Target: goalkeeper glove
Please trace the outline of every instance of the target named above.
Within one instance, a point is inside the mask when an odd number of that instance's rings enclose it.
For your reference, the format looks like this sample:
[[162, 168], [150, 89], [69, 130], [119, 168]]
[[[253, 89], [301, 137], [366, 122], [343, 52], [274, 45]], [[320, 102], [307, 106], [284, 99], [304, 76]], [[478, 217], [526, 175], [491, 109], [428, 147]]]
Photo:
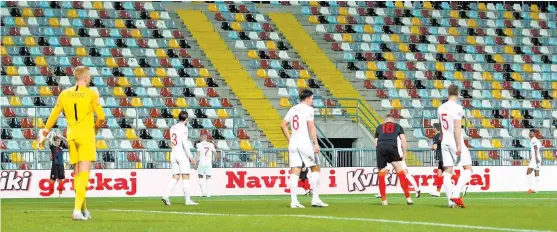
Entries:
[[47, 139], [48, 134], [49, 136], [49, 131], [45, 129], [41, 129], [39, 132], [38, 141], [38, 147], [40, 150], [44, 149], [44, 146]]

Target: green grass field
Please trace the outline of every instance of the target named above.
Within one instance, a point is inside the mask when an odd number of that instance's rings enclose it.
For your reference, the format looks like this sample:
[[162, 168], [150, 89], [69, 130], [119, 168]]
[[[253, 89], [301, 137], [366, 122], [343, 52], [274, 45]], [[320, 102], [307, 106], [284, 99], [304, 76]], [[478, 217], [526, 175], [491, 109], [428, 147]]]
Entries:
[[[87, 202], [93, 217], [91, 221], [71, 221], [73, 199], [64, 198], [32, 199], [3, 199], [1, 203], [1, 232], [18, 231], [158, 231], [240, 231], [244, 232], [257, 231], [345, 231], [476, 231], [557, 231], [557, 194], [552, 192], [529, 195], [522, 193], [470, 193], [465, 199], [468, 209], [448, 209], [445, 197], [435, 198], [425, 194], [419, 199], [414, 199], [415, 205], [407, 206], [402, 195], [389, 194], [389, 206], [384, 207], [379, 205], [380, 201], [369, 195], [336, 195], [322, 196], [323, 200], [331, 206], [326, 208], [289, 209], [289, 196], [251, 196], [192, 198], [201, 204], [197, 206], [185, 206], [182, 198], [177, 197], [171, 198], [173, 206], [164, 206], [159, 198], [90, 198]], [[299, 198], [303, 205], [309, 206], [310, 196], [303, 196]]]

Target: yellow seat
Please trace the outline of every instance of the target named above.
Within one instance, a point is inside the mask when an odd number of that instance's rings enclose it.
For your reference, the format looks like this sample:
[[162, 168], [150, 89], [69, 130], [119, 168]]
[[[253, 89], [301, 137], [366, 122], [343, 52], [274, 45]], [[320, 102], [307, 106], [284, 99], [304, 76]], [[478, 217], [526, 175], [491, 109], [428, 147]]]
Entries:
[[281, 98], [280, 101], [280, 106], [286, 108], [290, 108], [292, 106], [288, 98]]
[[415, 26], [421, 26], [422, 24], [420, 19], [415, 17], [412, 17], [411, 20], [411, 24]]
[[22, 104], [22, 103], [20, 98], [16, 96], [12, 96], [12, 98], [11, 96], [9, 102], [11, 106], [21, 106]]
[[556, 158], [553, 156], [551, 151], [549, 150], [544, 150], [546, 151], [542, 151], [542, 154], [545, 160], [549, 160], [554, 161]]
[[366, 71], [365, 73], [366, 79], [374, 80], [378, 80], [379, 79], [375, 76], [375, 72], [371, 71]]
[[344, 16], [337, 16], [337, 23], [340, 24], [346, 24], [348, 23], [346, 17]]
[[6, 67], [6, 70], [5, 70], [8, 76], [17, 76], [18, 74], [18, 69], [16, 67], [12, 66], [10, 66]]
[[49, 21], [49, 25], [52, 27], [60, 27], [60, 23], [58, 19], [59, 18], [50, 18]]
[[209, 11], [214, 12], [219, 12], [218, 8], [217, 8], [216, 4], [212, 3], [208, 6]]
[[240, 22], [245, 22], [246, 20], [243, 14], [238, 14], [240, 13], [234, 15], [235, 21]]
[[276, 45], [274, 41], [266, 41], [266, 48], [270, 50], [275, 50], [277, 49]]
[[552, 82], [551, 85], [552, 89], [557, 90], [557, 82]]
[[161, 19], [159, 12], [155, 11], [151, 11], [150, 14], [151, 19], [153, 20], [157, 20]]
[[217, 109], [217, 114], [219, 117], [220, 118], [226, 118], [230, 117], [228, 113], [225, 109]]
[[210, 77], [210, 73], [209, 73], [208, 69], [204, 68], [200, 68], [202, 69], [199, 69], [199, 76], [204, 77]]
[[327, 109], [329, 108], [325, 109], [320, 109], [320, 113], [322, 117], [324, 117], [331, 116], [332, 114], [331, 109]]
[[181, 111], [180, 109], [175, 109], [177, 108], [171, 110], [171, 114], [173, 117], [174, 118], [178, 118]]
[[119, 87], [115, 87], [113, 90], [113, 95], [119, 97], [125, 97], [127, 96], [123, 88]]
[[67, 16], [69, 18], [79, 18], [79, 16], [76, 10], [72, 9], [68, 9]]
[[132, 98], [131, 105], [135, 107], [139, 107], [143, 106], [141, 99], [137, 97], [133, 97], [135, 98]]
[[454, 74], [455, 79], [461, 81], [462, 81], [466, 80], [466, 78], [462, 72], [458, 71], [457, 70]]
[[142, 163], [140, 162], [136, 162], [135, 165], [135, 169], [142, 169], [143, 167], [142, 168]]
[[402, 43], [400, 43], [399, 46], [399, 50], [402, 52], [410, 52], [410, 50], [408, 44]]
[[377, 71], [378, 69], [377, 64], [376, 66], [376, 62], [367, 62], [367, 69], [373, 71]]
[[516, 81], [524, 81], [524, 80], [520, 74], [521, 73], [515, 72], [514, 71], [511, 75], [512, 78]]
[[[130, 34], [132, 34], [130, 35], [134, 38], [142, 38], [143, 36], [140, 31], [141, 30], [136, 29], [132, 29]], [[170, 44], [172, 40], [170, 41], [169, 42], [169, 47], [170, 45]]]
[[530, 73], [534, 72], [533, 68], [531, 64], [524, 64], [523, 66], [523, 70], [524, 72], [528, 72]]
[[449, 34], [455, 36], [461, 35], [460, 34], [457, 28], [453, 27], [452, 27], [450, 28], [449, 29]]
[[164, 85], [161, 79], [159, 78], [152, 78], [151, 81], [152, 85], [155, 87], [161, 88], [165, 86]]
[[484, 128], [494, 128], [494, 126], [492, 125], [490, 120], [488, 119], [483, 119], [482, 118], [481, 123]]
[[195, 82], [198, 88], [199, 87], [208, 87], [207, 82], [206, 84], [205, 79], [201, 78], [196, 78]]
[[96, 148], [99, 149], [108, 149], [108, 147], [107, 143], [103, 140], [97, 140], [96, 144]]
[[395, 61], [396, 59], [396, 58], [391, 52], [388, 52], [384, 53], [384, 58], [388, 61]]
[[188, 106], [187, 102], [185, 98], [177, 98], [176, 101], [176, 105], [179, 107], [188, 107]]
[[24, 18], [20, 17], [16, 17], [14, 19], [16, 27], [17, 26], [21, 26], [19, 27], [27, 26], [27, 24]]
[[505, 46], [504, 49], [504, 53], [507, 54], [515, 54], [514, 48], [511, 46]]
[[118, 80], [118, 85], [124, 87], [129, 87], [131, 86], [127, 78], [125, 77], [119, 77]]
[[309, 16], [308, 21], [312, 24], [319, 24], [319, 21], [317, 16]]
[[434, 87], [437, 89], [443, 89], [445, 88], [444, 85], [443, 81], [439, 80], [434, 80]]
[[159, 77], [164, 77], [168, 76], [165, 70], [165, 68], [157, 68], [155, 71], [155, 72], [158, 78]]
[[146, 77], [146, 75], [143, 69], [141, 68], [135, 68], [134, 71], [134, 75], [137, 77]]
[[[15, 44], [11, 36], [4, 36], [2, 39], [2, 45], [5, 45], [1, 48], [5, 49], [4, 46], [11, 46], [15, 45]], [[7, 56], [7, 51], [5, 52], [6, 54]]]
[[136, 133], [134, 129], [126, 129], [125, 135], [127, 139], [138, 139], [138, 135], [137, 137]]
[[364, 26], [364, 33], [370, 34], [375, 33], [375, 32], [372, 26], [367, 24], [365, 25]]
[[0, 46], [0, 56], [8, 56], [8, 54], [7, 50], [4, 46]]
[[37, 150], [39, 149], [38, 142], [35, 140], [33, 140], [32, 143], [32, 149]]
[[513, 12], [511, 11], [505, 11], [504, 14], [504, 18], [507, 19], [514, 19], [513, 14]]
[[114, 26], [117, 28], [126, 28], [125, 22], [124, 21], [120, 19], [116, 19], [114, 22]]
[[319, 7], [320, 6], [319, 2], [315, 1], [309, 1], [310, 6], [314, 6]]
[[350, 15], [347, 8], [345, 7], [341, 7], [337, 10], [339, 10], [339, 15], [347, 16]]
[[395, 7], [398, 8], [404, 8], [404, 5], [402, 1], [395, 1]]
[[481, 11], [486, 11], [488, 10], [486, 4], [482, 2], [478, 3], [478, 9]]
[[106, 59], [106, 64], [108, 67], [115, 68], [120, 66], [117, 64], [115, 59], [111, 57], [107, 58]]
[[482, 74], [482, 78], [487, 81], [489, 81], [493, 80], [493, 78], [490, 72], [483, 72]]
[[495, 54], [493, 57], [494, 60], [498, 63], [504, 63], [505, 61], [501, 55], [499, 54]]
[[[406, 77], [404, 72], [399, 70], [395, 72], [395, 78], [400, 80], [404, 80], [408, 78]], [[396, 83], [395, 81], [395, 85], [396, 87]], [[405, 88], [404, 86], [401, 88]]]
[[504, 99], [504, 97], [502, 95], [501, 91], [497, 90], [492, 90], [491, 92], [493, 97], [496, 99]]
[[24, 8], [22, 12], [22, 16], [29, 17], [34, 17], [34, 14], [31, 8]]
[[33, 120], [33, 125], [37, 126], [39, 128], [44, 128], [45, 124], [43, 120], [44, 119], [38, 118]]
[[342, 33], [343, 39], [343, 41], [346, 42], [353, 42], [353, 38], [351, 34], [345, 33], [343, 35]]
[[36, 66], [42, 67], [46, 67], [50, 65], [48, 63], [45, 58], [46, 57], [40, 56], [39, 56], [35, 58], [35, 62]]
[[308, 71], [306, 70], [300, 70], [300, 78], [305, 79], [310, 79], [311, 77]]
[[459, 13], [459, 11], [455, 10], [451, 10], [449, 14], [450, 18], [458, 19], [460, 18]]
[[180, 46], [177, 40], [176, 39], [173, 39], [169, 40], [168, 46], [171, 48], [180, 48]]
[[539, 13], [537, 12], [531, 12], [530, 14], [530, 18], [533, 20], [539, 20]]
[[401, 43], [401, 41], [400, 36], [396, 34], [392, 34], [391, 36], [390, 34], [391, 41], [395, 43]]
[[473, 110], [471, 111], [472, 117], [477, 118], [484, 118], [484, 117], [481, 112], [480, 110]]
[[530, 5], [530, 11], [535, 12], [539, 12], [539, 8], [538, 5], [534, 4]]
[[94, 9], [99, 10], [104, 10], [104, 2], [100, 1], [96, 1], [92, 2], [92, 5]]
[[14, 152], [10, 154], [10, 158], [12, 162], [12, 163], [16, 163], [19, 164], [24, 162], [23, 156], [20, 153]]
[[403, 107], [400, 101], [401, 100], [396, 99], [394, 100], [392, 100], [391, 103], [392, 107], [396, 109], [402, 109]]
[[171, 152], [165, 152], [165, 160], [169, 162], [170, 162], [170, 158]]
[[467, 36], [466, 38], [466, 42], [469, 44], [474, 45], [476, 44], [476, 40], [474, 36]]
[[165, 50], [163, 49], [156, 49], [155, 53], [157, 57], [161, 58], [165, 58], [169, 56], [167, 55]]
[[413, 26], [411, 27], [410, 28], [410, 33], [414, 35], [419, 35], [421, 34], [418, 26]]
[[438, 44], [436, 47], [438, 53], [447, 53], [447, 50], [444, 44]]
[[268, 78], [268, 76], [265, 69], [259, 69], [256, 71], [256, 75], [261, 78]]
[[76, 49], [76, 52], [77, 56], [89, 56], [89, 55], [86, 49], [82, 47], [80, 47]]
[[35, 37], [26, 37], [25, 40], [25, 42], [24, 42], [26, 46], [37, 46], [37, 44], [34, 38]]
[[441, 105], [441, 101], [436, 99], [437, 100], [433, 100], [432, 102], [432, 106], [436, 108], [437, 108]]
[[506, 36], [509, 37], [513, 37], [514, 35], [514, 33], [512, 29], [510, 28], [505, 28], [504, 30], [504, 34], [508, 35]]
[[276, 162], [269, 162], [269, 165], [267, 165], [271, 168], [276, 168], [277, 164]]
[[549, 100], [542, 100], [541, 103], [541, 107], [547, 109], [551, 109], [552, 107], [552, 106]]
[[251, 59], [259, 59], [259, 57], [257, 51], [253, 50], [250, 50], [248, 53], [248, 57]]
[[231, 24], [231, 28], [235, 31], [243, 31], [243, 29], [240, 23], [236, 22], [234, 22]]
[[[503, 88], [503, 87], [499, 81], [495, 81], [491, 82], [492, 84], [492, 89], [497, 90], [502, 90]], [[496, 91], [500, 93], [498, 94], [501, 94], [500, 91]]]
[[405, 88], [403, 80], [395, 80], [394, 83], [394, 87], [397, 89], [405, 89]]
[[493, 139], [492, 138], [491, 143], [494, 148], [503, 148], [504, 146], [499, 139]]
[[477, 157], [480, 159], [478, 160], [485, 161], [489, 160], [489, 154], [488, 156], [487, 152], [483, 151], [478, 151], [477, 153]]
[[524, 119], [524, 118], [520, 111], [518, 110], [511, 110], [511, 115], [513, 119]]
[[40, 92], [41, 96], [53, 96], [53, 95], [50, 88], [47, 86], [43, 86], [40, 88]]
[[304, 79], [298, 79], [296, 80], [297, 84], [297, 87], [300, 88], [309, 88], [309, 87]]
[[437, 62], [436, 61], [435, 68], [437, 71], [446, 71], [445, 67], [444, 67], [443, 63]]
[[65, 35], [69, 37], [76, 37], [78, 35], [73, 28], [65, 28]]
[[423, 3], [423, 7], [426, 9], [433, 9], [433, 6], [431, 2], [428, 1]]
[[467, 22], [468, 27], [473, 28], [474, 28], [478, 27], [477, 23], [475, 19], [468, 19]]

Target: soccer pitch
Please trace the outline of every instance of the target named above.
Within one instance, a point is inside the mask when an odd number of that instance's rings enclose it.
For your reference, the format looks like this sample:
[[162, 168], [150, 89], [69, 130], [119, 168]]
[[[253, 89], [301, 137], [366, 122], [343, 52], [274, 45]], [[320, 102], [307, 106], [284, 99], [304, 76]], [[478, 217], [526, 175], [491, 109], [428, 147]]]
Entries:
[[244, 232], [257, 231], [373, 231], [506, 231], [557, 231], [557, 198], [555, 192], [545, 192], [529, 195], [522, 193], [470, 193], [465, 198], [467, 209], [448, 209], [446, 197], [435, 198], [424, 193], [420, 199], [414, 199], [416, 205], [408, 206], [401, 194], [389, 194], [389, 206], [380, 206], [380, 200], [370, 195], [323, 195], [322, 199], [331, 206], [327, 208], [310, 208], [311, 199], [307, 196], [301, 196], [300, 200], [308, 209], [289, 209], [289, 196], [233, 196], [205, 198], [193, 197], [201, 205], [195, 206], [184, 206], [182, 197], [171, 197], [172, 206], [164, 206], [159, 198], [89, 198], [87, 204], [94, 218], [89, 221], [72, 221], [73, 198], [19, 199], [3, 199], [1, 203], [2, 222], [1, 230], [5, 232], [16, 231], [166, 231], [240, 231]]

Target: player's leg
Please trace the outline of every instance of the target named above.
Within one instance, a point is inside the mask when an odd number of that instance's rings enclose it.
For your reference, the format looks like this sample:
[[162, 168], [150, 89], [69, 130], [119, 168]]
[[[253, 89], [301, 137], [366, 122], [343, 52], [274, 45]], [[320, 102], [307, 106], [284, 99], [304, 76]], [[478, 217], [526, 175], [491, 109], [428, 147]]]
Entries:
[[[378, 172], [379, 178], [378, 180], [380, 183], [382, 178], [384, 180], [382, 180], [385, 185], [385, 193], [386, 191], [386, 184], [385, 179], [387, 174], [392, 170], [394, 170], [391, 164], [389, 163], [388, 162], [385, 168], [384, 169], [386, 170], [381, 169], [377, 169], [380, 171]], [[380, 192], [375, 195], [376, 198], [382, 198], [382, 196]], [[379, 160], [378, 158], [377, 160]], [[379, 164], [379, 161], [378, 162]]]
[[320, 166], [316, 162], [316, 156], [314, 152], [313, 146], [309, 145], [299, 147], [298, 150], [299, 154], [302, 159], [302, 161], [306, 166], [310, 168], [311, 172], [308, 176], [309, 181], [311, 186], [313, 190], [312, 199], [312, 207], [328, 207], [328, 204], [324, 203], [320, 198]]
[[436, 180], [434, 184], [436, 185], [436, 191], [431, 193], [432, 196], [439, 197], [440, 195], [441, 189], [443, 185], [443, 178], [442, 180], [443, 174], [443, 164], [441, 159], [438, 163], [437, 176]]
[[205, 175], [205, 196], [207, 197], [211, 197], [210, 190], [211, 175], [210, 174], [206, 174], [208, 175]]
[[190, 191], [190, 179], [189, 181], [190, 173], [190, 164], [188, 159], [184, 156], [180, 156], [178, 159], [179, 173], [181, 174], [183, 191], [185, 198], [185, 204], [188, 205], [197, 205], [199, 204], [191, 200]]
[[414, 203], [413, 202], [410, 196], [409, 189], [409, 183], [403, 168], [402, 161], [399, 157], [397, 160], [395, 156], [390, 158], [395, 160], [391, 163], [396, 172], [400, 182], [401, 187], [407, 200], [407, 205], [411, 205]]
[[409, 174], [407, 165], [405, 161], [401, 161], [402, 168], [408, 182], [414, 189], [416, 194], [416, 198], [420, 198], [421, 194], [421, 191], [416, 181], [413, 177], [413, 176]]
[[304, 206], [299, 203], [297, 196], [297, 191], [298, 189], [297, 184], [301, 170], [302, 165], [303, 163], [299, 153], [297, 149], [293, 146], [289, 147], [289, 160], [291, 171], [290, 177], [288, 181], [288, 187], [290, 188], [291, 202], [291, 208], [305, 208]]
[[76, 194], [74, 205], [74, 211], [72, 215], [72, 220], [88, 220], [83, 215], [82, 211], [81, 211], [84, 200], [83, 196], [85, 189], [81, 187], [80, 169], [79, 160], [79, 156], [77, 147], [76, 142], [72, 140], [73, 141], [68, 141], [68, 147], [70, 159], [70, 164], [74, 165], [73, 166], [74, 172], [74, 190]]
[[539, 187], [539, 166], [537, 170], [536, 168], [534, 171], [535, 175], [534, 186], [532, 190], [535, 192], [537, 191], [536, 189], [538, 185]]
[[528, 186], [529, 189], [528, 189], [527, 193], [533, 193], [534, 183], [534, 176], [532, 174], [534, 169], [533, 168], [529, 166], [527, 169], [526, 176], [527, 176]]
[[171, 203], [169, 199], [169, 197], [171, 193], [174, 189], [177, 184], [180, 180], [180, 171], [178, 163], [178, 160], [176, 159], [176, 155], [172, 154], [171, 155], [170, 161], [171, 165], [172, 178], [168, 184], [166, 192], [164, 194], [161, 199], [164, 204], [168, 206], [172, 204]]
[[456, 152], [456, 148], [453, 147], [448, 145], [442, 145], [442, 158], [444, 166], [443, 177], [443, 184], [448, 201], [449, 207], [454, 207], [454, 203], [451, 200], [452, 192], [454, 187], [452, 183], [454, 161], [456, 160], [454, 156], [453, 155], [453, 151]]
[[77, 149], [79, 158], [79, 175], [81, 188], [83, 189], [83, 201], [82, 205], [81, 210], [83, 214], [87, 219], [91, 219], [91, 215], [87, 208], [86, 203], [86, 195], [89, 182], [90, 171], [93, 165], [96, 160], [96, 149], [95, 144], [96, 144], [94, 131], [91, 136], [87, 136], [76, 140]]
[[62, 164], [58, 164], [58, 177], [57, 175], [58, 183], [58, 187], [59, 195], [61, 195], [64, 189], [62, 183], [65, 178], [65, 174], [64, 165]]
[[199, 184], [198, 182], [201, 192], [201, 196], [204, 197], [205, 195], [205, 185], [204, 176], [201, 171], [201, 167], [199, 167], [198, 170], [198, 180]]
[[386, 176], [389, 171], [388, 167], [387, 169], [388, 164], [387, 160], [384, 155], [383, 146], [378, 146], [376, 152], [377, 168], [379, 169], [378, 178], [379, 191], [379, 195], [382, 200], [382, 205], [387, 205], [386, 184]]
[[461, 173], [457, 183], [453, 191], [452, 196], [452, 200], [456, 203], [461, 207], [465, 207], [464, 203], [460, 195], [461, 192], [464, 188], [466, 184], [470, 181], [472, 173], [472, 163], [470, 154], [469, 150], [465, 147], [463, 147], [461, 151], [460, 158], [459, 166], [462, 166], [464, 170]]

